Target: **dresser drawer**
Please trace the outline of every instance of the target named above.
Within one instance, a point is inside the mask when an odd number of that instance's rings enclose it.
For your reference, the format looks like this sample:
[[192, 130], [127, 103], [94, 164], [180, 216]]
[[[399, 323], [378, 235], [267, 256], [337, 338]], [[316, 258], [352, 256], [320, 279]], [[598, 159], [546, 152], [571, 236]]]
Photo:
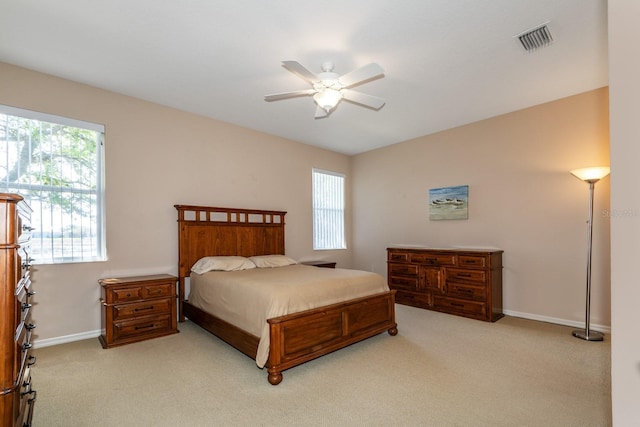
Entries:
[[432, 305], [432, 294], [428, 293], [419, 293], [403, 291], [398, 291], [395, 297], [395, 301], [400, 304], [410, 305], [412, 306], [424, 308]]
[[155, 334], [163, 332], [173, 332], [171, 315], [164, 315], [162, 316], [146, 317], [141, 319], [137, 319], [114, 322], [113, 327], [113, 340], [116, 341], [123, 340], [129, 338], [139, 338], [142, 336], [149, 334]]
[[411, 261], [417, 263], [435, 266], [439, 266], [456, 265], [456, 255], [452, 254], [445, 254], [423, 253], [411, 253]]
[[447, 270], [447, 281], [457, 281], [468, 282], [485, 283], [486, 279], [486, 271], [482, 270], [463, 269], [451, 268]]
[[113, 320], [115, 321], [128, 318], [162, 314], [170, 314], [171, 312], [172, 304], [176, 304], [175, 299], [171, 298], [166, 298], [164, 299], [154, 299], [152, 300], [112, 306], [113, 314]]
[[469, 299], [473, 299], [483, 301], [486, 299], [486, 288], [483, 286], [472, 285], [460, 283], [447, 283], [447, 295], [453, 297]]
[[452, 312], [478, 317], [482, 317], [486, 316], [486, 305], [485, 303], [468, 300], [435, 296], [433, 304], [435, 308], [443, 310], [443, 311]]
[[36, 392], [32, 386], [32, 380], [30, 368], [27, 368], [24, 372], [20, 384], [19, 390], [20, 404], [19, 402], [20, 410], [20, 415], [22, 419], [18, 425], [21, 426], [31, 424], [27, 421], [33, 416], [29, 412], [33, 412], [33, 404], [35, 400]]
[[388, 254], [388, 261], [408, 262], [410, 261], [410, 257], [409, 253], [405, 252], [401, 252], [389, 251]]
[[389, 273], [394, 276], [397, 275], [416, 276], [418, 275], [419, 267], [418, 265], [410, 264], [400, 264], [390, 263], [389, 265], [388, 263]]
[[458, 258], [458, 265], [466, 267], [474, 267], [485, 268], [487, 265], [487, 257], [483, 256], [478, 256], [460, 255]]
[[389, 282], [389, 287], [392, 289], [396, 289], [403, 290], [401, 289], [410, 290], [416, 290], [418, 287], [418, 277], [413, 277], [393, 276]]

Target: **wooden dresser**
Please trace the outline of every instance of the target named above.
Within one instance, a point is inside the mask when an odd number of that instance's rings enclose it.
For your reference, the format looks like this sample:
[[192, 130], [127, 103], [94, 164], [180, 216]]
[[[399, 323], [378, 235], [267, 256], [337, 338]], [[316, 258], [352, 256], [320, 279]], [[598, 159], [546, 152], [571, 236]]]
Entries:
[[464, 250], [405, 248], [387, 248], [388, 282], [391, 289], [397, 290], [396, 297], [397, 303], [453, 314], [486, 321], [495, 321], [504, 316], [502, 312], [502, 250]]
[[177, 277], [165, 274], [155, 275], [105, 279], [100, 279], [99, 283], [102, 288], [102, 334], [99, 339], [103, 347], [107, 348], [172, 334], [177, 332], [177, 300], [176, 287]]
[[36, 392], [32, 387], [30, 367], [35, 363], [35, 358], [32, 354], [32, 333], [35, 326], [31, 321], [32, 302], [31, 298], [34, 294], [31, 284], [30, 234], [32, 230], [30, 223], [31, 210], [19, 195], [0, 193], [0, 263], [2, 267], [0, 279], [0, 350], [2, 357], [0, 368], [0, 425], [4, 427], [22, 426], [30, 426], [36, 398]]

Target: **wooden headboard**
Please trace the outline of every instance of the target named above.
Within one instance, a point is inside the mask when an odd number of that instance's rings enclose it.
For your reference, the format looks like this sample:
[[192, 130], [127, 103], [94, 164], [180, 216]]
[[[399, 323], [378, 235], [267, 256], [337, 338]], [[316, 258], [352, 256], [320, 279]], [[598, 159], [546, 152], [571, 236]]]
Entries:
[[179, 263], [178, 267], [179, 283], [179, 302], [180, 320], [185, 321], [182, 312], [182, 302], [185, 298], [185, 278], [189, 277], [191, 267], [201, 258], [207, 256], [228, 256], [235, 255], [248, 257], [256, 255], [285, 254], [285, 211], [274, 211], [181, 205], [174, 205], [178, 212], [179, 246]]

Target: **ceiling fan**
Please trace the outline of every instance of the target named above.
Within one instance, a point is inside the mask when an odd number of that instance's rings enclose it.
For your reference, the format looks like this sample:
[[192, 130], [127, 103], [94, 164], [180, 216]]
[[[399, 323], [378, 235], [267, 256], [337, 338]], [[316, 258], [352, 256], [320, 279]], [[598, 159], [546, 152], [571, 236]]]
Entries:
[[311, 84], [312, 88], [268, 95], [264, 96], [266, 101], [274, 101], [308, 95], [312, 95], [317, 106], [315, 114], [316, 119], [328, 116], [342, 99], [374, 109], [379, 110], [385, 103], [384, 99], [352, 90], [351, 87], [382, 76], [384, 71], [377, 63], [371, 63], [341, 76], [333, 72], [334, 66], [332, 62], [326, 62], [322, 64], [322, 73], [315, 75], [297, 61], [283, 61], [283, 66], [296, 75]]

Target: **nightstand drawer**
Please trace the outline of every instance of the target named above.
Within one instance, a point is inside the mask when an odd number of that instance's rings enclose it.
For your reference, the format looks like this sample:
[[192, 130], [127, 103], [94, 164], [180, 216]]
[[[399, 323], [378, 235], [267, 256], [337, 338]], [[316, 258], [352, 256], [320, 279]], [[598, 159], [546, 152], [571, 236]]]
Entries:
[[143, 299], [153, 298], [168, 297], [175, 296], [175, 281], [171, 282], [145, 286], [141, 289], [142, 297]]
[[142, 295], [143, 287], [129, 287], [128, 288], [112, 289], [107, 292], [107, 301], [114, 303], [131, 302], [136, 301], [142, 299]]
[[133, 302], [141, 300], [145, 300], [151, 298], [157, 298], [175, 296], [175, 283], [164, 283], [145, 286], [128, 287], [108, 290], [106, 298], [109, 303], [124, 303]]
[[127, 304], [117, 305], [113, 306], [113, 320], [115, 321], [128, 318], [171, 313], [172, 304], [176, 303], [175, 299], [171, 298], [166, 298], [164, 299], [157, 299]]
[[135, 338], [137, 339], [144, 335], [151, 334], [155, 334], [163, 332], [173, 332], [172, 327], [172, 320], [170, 315], [166, 315], [162, 316], [147, 317], [142, 319], [135, 319], [118, 322], [113, 324], [113, 337], [114, 341], [123, 340], [129, 338]]

